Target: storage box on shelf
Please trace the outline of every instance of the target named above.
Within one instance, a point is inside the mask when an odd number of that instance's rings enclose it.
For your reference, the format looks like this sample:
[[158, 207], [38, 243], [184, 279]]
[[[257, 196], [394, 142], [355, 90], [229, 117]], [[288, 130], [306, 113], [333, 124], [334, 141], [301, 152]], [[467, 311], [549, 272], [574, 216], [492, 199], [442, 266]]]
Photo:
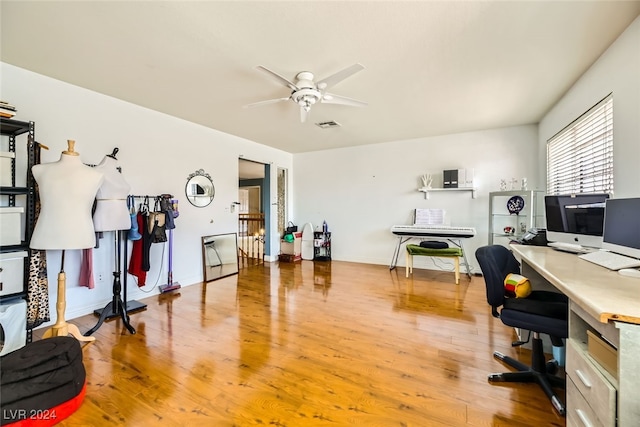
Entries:
[[26, 251], [19, 251], [17, 252], [12, 252], [0, 253], [0, 296], [9, 296], [22, 293], [23, 292], [24, 284], [24, 266], [25, 260], [28, 255]]
[[21, 217], [24, 212], [24, 207], [10, 207], [2, 206], [0, 209], [0, 240], [3, 246], [7, 246], [20, 245], [22, 241]]
[[13, 185], [12, 180], [12, 163], [15, 158], [15, 152], [6, 152], [2, 151], [0, 154], [0, 187], [9, 187]]

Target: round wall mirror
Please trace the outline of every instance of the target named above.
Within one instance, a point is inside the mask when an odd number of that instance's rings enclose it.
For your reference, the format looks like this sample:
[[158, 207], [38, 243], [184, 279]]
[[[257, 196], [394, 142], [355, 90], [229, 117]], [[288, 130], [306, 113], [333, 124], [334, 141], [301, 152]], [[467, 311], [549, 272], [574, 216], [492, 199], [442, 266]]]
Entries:
[[188, 176], [185, 191], [186, 197], [191, 204], [197, 207], [206, 207], [211, 203], [215, 195], [215, 189], [211, 178], [209, 174], [205, 173], [203, 169], [200, 169]]

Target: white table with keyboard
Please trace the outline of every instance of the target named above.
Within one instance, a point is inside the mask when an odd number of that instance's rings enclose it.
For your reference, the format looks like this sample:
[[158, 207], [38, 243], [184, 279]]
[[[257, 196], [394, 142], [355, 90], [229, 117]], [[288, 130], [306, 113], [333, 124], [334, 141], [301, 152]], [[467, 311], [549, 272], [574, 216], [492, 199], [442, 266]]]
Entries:
[[[569, 337], [567, 341], [566, 363], [567, 381], [567, 426], [610, 426], [633, 427], [640, 426], [640, 278], [623, 276], [614, 271], [587, 261], [574, 254], [558, 251], [548, 247], [517, 245], [509, 245], [515, 255], [523, 264], [539, 273], [543, 279], [569, 298]], [[614, 361], [617, 365], [613, 372], [595, 359], [588, 345], [588, 335], [595, 335], [615, 349]]]
[[463, 263], [466, 267], [467, 276], [471, 277], [470, 265], [467, 260], [466, 253], [462, 244], [462, 239], [471, 238], [475, 236], [476, 232], [475, 228], [470, 227], [439, 225], [395, 225], [391, 227], [391, 232], [399, 238], [390, 264], [390, 270], [393, 270], [396, 266], [401, 247], [405, 243], [414, 238], [425, 239], [447, 240], [462, 250], [463, 256]]

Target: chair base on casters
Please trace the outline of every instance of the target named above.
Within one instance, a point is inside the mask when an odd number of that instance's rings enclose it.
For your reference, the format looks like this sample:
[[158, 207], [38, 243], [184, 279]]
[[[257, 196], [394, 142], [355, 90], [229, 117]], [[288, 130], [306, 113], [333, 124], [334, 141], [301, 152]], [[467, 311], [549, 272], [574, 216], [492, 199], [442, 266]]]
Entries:
[[496, 373], [488, 375], [489, 382], [534, 382], [539, 384], [559, 414], [564, 416], [566, 412], [565, 406], [553, 390], [553, 387], [565, 388], [565, 380], [550, 373], [554, 370], [552, 365], [547, 366], [544, 356], [542, 341], [535, 332], [532, 342], [532, 364], [529, 366], [517, 360], [498, 352], [494, 352], [494, 357], [502, 361], [518, 370], [518, 372]]

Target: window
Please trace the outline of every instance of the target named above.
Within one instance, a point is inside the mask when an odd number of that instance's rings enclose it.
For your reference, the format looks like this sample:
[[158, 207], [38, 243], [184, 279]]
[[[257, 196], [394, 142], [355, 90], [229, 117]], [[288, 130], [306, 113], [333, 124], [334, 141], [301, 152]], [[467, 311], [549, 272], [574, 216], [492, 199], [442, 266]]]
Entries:
[[593, 193], [599, 192], [608, 193], [613, 193], [613, 96], [609, 95], [547, 141], [547, 193], [551, 195], [560, 194]]

